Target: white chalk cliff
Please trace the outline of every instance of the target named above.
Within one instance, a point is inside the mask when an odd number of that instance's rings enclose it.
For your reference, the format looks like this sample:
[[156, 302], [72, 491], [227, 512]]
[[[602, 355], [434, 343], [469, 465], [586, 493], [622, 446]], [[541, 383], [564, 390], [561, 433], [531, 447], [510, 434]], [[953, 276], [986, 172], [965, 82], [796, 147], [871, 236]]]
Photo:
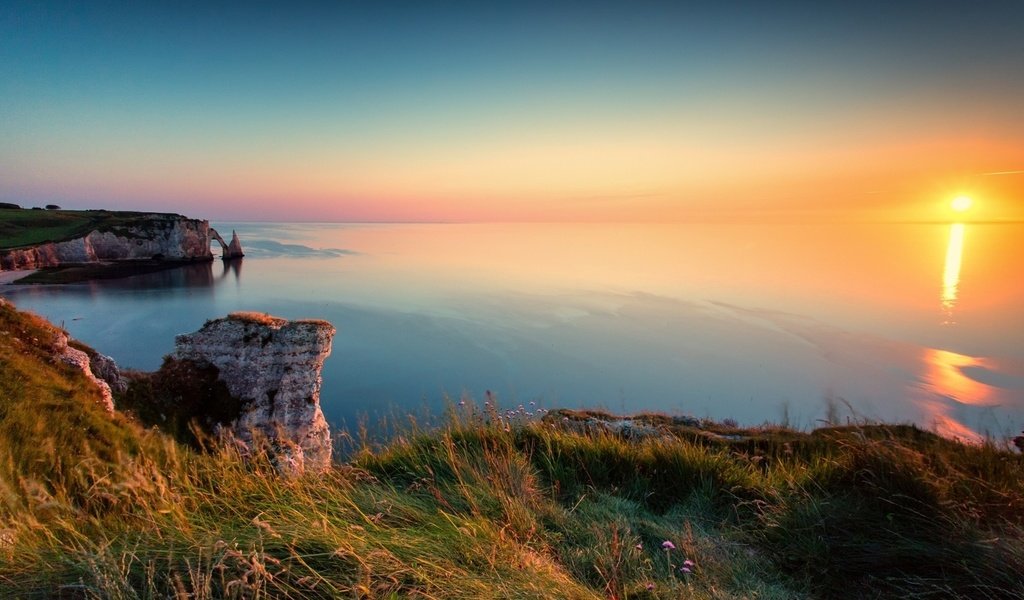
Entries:
[[141, 217], [131, 225], [114, 227], [106, 231], [94, 230], [84, 236], [58, 242], [50, 242], [23, 248], [0, 251], [0, 270], [28, 269], [110, 261], [160, 259], [178, 261], [211, 260], [209, 221], [193, 219], [171, 214], [152, 214]]
[[249, 447], [257, 436], [270, 440], [275, 450], [275, 459], [283, 472], [320, 471], [331, 464], [332, 446], [329, 428], [320, 407], [321, 372], [324, 361], [330, 352], [335, 328], [325, 321], [311, 320], [290, 321], [257, 313], [232, 313], [229, 317], [208, 321], [198, 332], [177, 336], [174, 358], [212, 365], [219, 369], [218, 378], [225, 383], [230, 393], [244, 402], [242, 413], [232, 425], [235, 435]]

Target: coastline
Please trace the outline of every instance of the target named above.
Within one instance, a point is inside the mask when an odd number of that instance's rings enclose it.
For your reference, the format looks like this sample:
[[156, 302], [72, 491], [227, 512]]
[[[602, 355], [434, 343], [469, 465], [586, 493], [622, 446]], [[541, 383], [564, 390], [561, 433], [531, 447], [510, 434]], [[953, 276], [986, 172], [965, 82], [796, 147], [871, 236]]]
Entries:
[[36, 273], [39, 269], [20, 269], [22, 270], [4, 271], [0, 271], [0, 285], [12, 285], [17, 283], [21, 279]]
[[153, 260], [147, 259], [99, 262], [50, 267], [28, 271], [14, 282], [23, 285], [57, 285], [79, 283], [104, 279], [116, 279], [168, 270], [195, 264], [212, 263], [213, 258], [190, 260]]

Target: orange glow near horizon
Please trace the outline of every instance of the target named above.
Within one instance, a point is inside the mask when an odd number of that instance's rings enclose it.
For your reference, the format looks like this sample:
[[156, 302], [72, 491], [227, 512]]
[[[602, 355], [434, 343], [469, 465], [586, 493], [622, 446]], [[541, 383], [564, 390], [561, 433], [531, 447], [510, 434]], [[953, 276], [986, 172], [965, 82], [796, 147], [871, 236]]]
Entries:
[[[211, 219], [305, 221], [551, 221], [652, 222], [791, 220], [949, 221], [953, 218], [983, 221], [1024, 220], [1024, 174], [1012, 169], [1024, 163], [1020, 145], [1001, 140], [901, 139], [880, 132], [867, 141], [812, 132], [793, 138], [771, 131], [747, 138], [706, 125], [680, 122], [661, 131], [646, 123], [598, 127], [590, 132], [566, 126], [542, 135], [499, 130], [487, 139], [472, 131], [459, 131], [444, 140], [384, 139], [355, 151], [330, 138], [313, 143], [298, 139], [292, 145], [201, 149], [178, 155], [122, 155], [120, 145], [100, 154], [59, 156], [52, 172], [21, 163], [15, 188], [21, 195], [53, 197], [54, 182], [75, 193], [75, 199], [57, 202], [66, 208], [159, 209]], [[962, 190], [983, 199], [961, 214], [950, 203], [950, 190]]]

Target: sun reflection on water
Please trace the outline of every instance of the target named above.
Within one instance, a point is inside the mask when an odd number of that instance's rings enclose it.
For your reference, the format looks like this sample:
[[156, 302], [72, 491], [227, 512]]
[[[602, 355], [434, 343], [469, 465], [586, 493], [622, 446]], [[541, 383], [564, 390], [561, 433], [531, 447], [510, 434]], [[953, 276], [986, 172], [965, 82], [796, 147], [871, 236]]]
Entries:
[[933, 391], [963, 404], [986, 405], [992, 402], [993, 388], [972, 378], [963, 372], [964, 368], [972, 367], [989, 368], [984, 359], [928, 347], [925, 351], [924, 361], [926, 368], [924, 379], [927, 386]]
[[954, 310], [957, 304], [959, 293], [960, 274], [962, 259], [965, 230], [965, 225], [961, 223], [956, 223], [951, 225], [943, 275], [943, 282], [941, 298], [941, 303], [945, 316], [944, 325], [955, 325]]
[[935, 395], [921, 401], [920, 405], [927, 415], [926, 420], [942, 435], [967, 441], [981, 442], [982, 436], [965, 424], [955, 407], [959, 404], [980, 407], [991, 406], [999, 402], [995, 388], [978, 381], [965, 373], [963, 369], [972, 367], [986, 369], [991, 367], [985, 359], [934, 348], [926, 348], [922, 357], [925, 368], [922, 378], [923, 389]]

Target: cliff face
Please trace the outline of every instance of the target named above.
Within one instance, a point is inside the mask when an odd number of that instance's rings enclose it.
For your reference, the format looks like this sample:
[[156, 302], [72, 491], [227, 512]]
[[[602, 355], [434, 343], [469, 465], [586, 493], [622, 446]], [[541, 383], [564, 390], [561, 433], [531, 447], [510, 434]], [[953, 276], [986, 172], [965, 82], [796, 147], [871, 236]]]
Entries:
[[105, 231], [95, 230], [82, 237], [59, 242], [51, 242], [29, 247], [0, 251], [0, 270], [28, 269], [121, 260], [140, 260], [157, 258], [182, 261], [195, 260], [211, 260], [209, 223], [203, 220], [191, 219], [175, 215], [154, 214], [138, 219], [134, 224], [115, 227]]
[[225, 383], [232, 396], [244, 401], [241, 414], [232, 425], [238, 438], [250, 447], [256, 435], [262, 436], [271, 442], [278, 465], [285, 472], [300, 472], [306, 469], [322, 470], [330, 465], [332, 450], [330, 432], [319, 404], [322, 366], [331, 349], [335, 328], [325, 321], [293, 321], [251, 313], [234, 313], [228, 317], [208, 322], [198, 332], [177, 336], [174, 358], [212, 365], [218, 369], [218, 379]]

